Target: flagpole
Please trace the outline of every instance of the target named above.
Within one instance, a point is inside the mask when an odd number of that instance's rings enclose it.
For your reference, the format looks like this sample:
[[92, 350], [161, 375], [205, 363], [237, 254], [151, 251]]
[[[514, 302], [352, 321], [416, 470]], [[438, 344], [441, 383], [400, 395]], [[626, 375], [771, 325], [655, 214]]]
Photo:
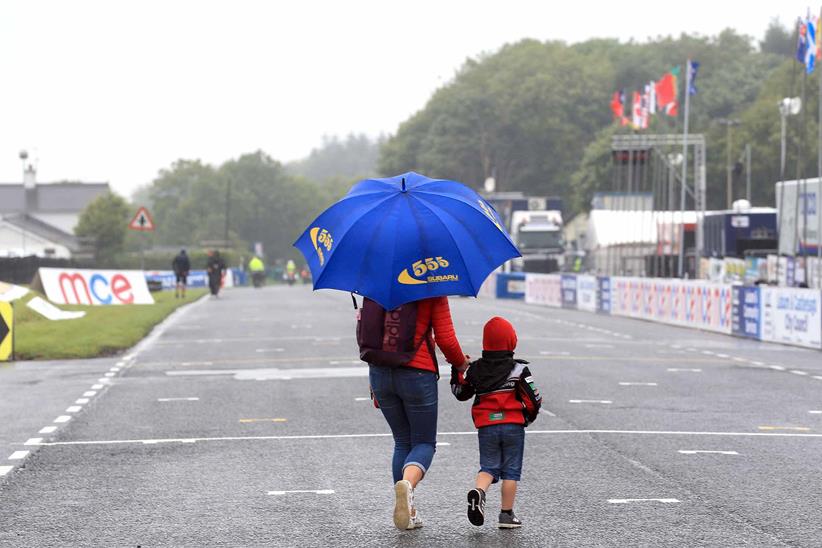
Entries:
[[684, 216], [686, 204], [687, 171], [688, 161], [688, 141], [689, 119], [690, 96], [691, 76], [691, 61], [689, 58], [686, 63], [686, 75], [685, 98], [684, 117], [683, 140], [683, 152], [682, 173], [680, 203], [679, 260], [678, 270], [679, 278], [682, 278], [684, 273], [685, 253], [685, 229]]

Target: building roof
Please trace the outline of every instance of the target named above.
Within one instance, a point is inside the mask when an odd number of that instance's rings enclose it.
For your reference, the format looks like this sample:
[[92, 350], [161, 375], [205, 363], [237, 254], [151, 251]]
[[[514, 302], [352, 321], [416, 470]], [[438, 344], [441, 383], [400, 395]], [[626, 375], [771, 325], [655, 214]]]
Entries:
[[36, 235], [51, 242], [65, 246], [72, 252], [77, 252], [81, 247], [79, 240], [72, 234], [63, 231], [51, 225], [26, 214], [8, 214], [0, 216], [0, 220], [25, 231]]
[[[109, 183], [94, 183], [62, 182], [64, 183], [36, 184], [34, 190], [35, 195], [33, 211], [28, 212], [80, 212], [94, 199], [110, 190]], [[10, 184], [0, 184], [0, 214], [9, 213], [24, 213], [26, 206], [26, 190], [22, 183]]]

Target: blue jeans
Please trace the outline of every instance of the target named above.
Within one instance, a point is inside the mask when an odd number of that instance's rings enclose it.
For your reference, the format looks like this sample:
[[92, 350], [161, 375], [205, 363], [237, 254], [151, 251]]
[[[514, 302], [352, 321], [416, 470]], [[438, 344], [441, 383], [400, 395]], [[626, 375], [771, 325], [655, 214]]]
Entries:
[[369, 370], [370, 386], [381, 410], [392, 432], [394, 440], [394, 452], [392, 462], [392, 470], [394, 482], [402, 479], [404, 469], [409, 465], [416, 465], [425, 473], [430, 466], [435, 452], [437, 425], [438, 399], [437, 379], [436, 374], [406, 367], [392, 368], [370, 365]]
[[520, 481], [524, 449], [525, 433], [524, 425], [505, 423], [503, 424], [486, 426], [478, 429], [478, 435], [480, 459], [480, 471], [485, 472], [493, 477], [493, 483], [496, 483], [499, 479]]

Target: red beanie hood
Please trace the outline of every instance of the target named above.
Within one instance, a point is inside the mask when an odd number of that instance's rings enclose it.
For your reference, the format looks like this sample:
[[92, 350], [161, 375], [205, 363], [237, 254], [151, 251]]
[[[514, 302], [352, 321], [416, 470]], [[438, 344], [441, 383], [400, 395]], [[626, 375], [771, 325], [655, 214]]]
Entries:
[[517, 337], [516, 332], [512, 324], [503, 318], [499, 317], [493, 317], [485, 324], [483, 332], [483, 351], [509, 351], [513, 352], [516, 348], [517, 342]]

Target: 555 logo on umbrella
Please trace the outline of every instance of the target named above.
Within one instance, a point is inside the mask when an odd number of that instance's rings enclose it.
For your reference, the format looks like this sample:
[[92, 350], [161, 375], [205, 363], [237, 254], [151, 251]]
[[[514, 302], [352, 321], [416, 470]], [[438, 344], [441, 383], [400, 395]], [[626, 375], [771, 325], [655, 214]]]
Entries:
[[324, 247], [327, 252], [331, 251], [333, 244], [333, 239], [329, 231], [325, 229], [321, 229], [320, 227], [313, 227], [310, 231], [310, 237], [319, 259], [320, 265], [323, 265], [325, 260], [323, 249]]
[[438, 282], [453, 281], [458, 281], [459, 277], [453, 274], [435, 275], [425, 276], [441, 268], [445, 269], [450, 266], [449, 261], [440, 256], [422, 259], [414, 262], [411, 266], [411, 270], [414, 274], [409, 273], [409, 269], [404, 269], [399, 275], [397, 279], [399, 283], [407, 285], [414, 285]]

